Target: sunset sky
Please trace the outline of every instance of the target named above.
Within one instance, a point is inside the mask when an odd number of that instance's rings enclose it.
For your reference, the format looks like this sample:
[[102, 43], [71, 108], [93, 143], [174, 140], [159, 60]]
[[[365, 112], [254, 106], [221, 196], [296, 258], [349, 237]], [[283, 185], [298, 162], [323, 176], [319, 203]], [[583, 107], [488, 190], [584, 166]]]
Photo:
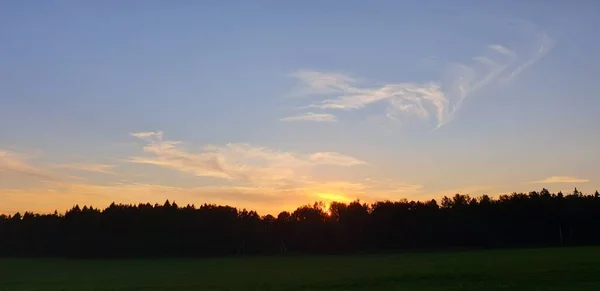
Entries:
[[588, 194], [600, 188], [600, 100], [596, 87], [600, 81], [600, 1], [522, 1], [0, 1], [0, 213], [65, 211], [76, 203], [104, 207], [113, 201], [125, 203], [176, 201], [179, 205], [215, 203], [258, 210], [259, 214], [276, 213], [316, 201], [430, 199], [458, 193], [477, 195], [546, 189], [571, 192], [574, 186]]

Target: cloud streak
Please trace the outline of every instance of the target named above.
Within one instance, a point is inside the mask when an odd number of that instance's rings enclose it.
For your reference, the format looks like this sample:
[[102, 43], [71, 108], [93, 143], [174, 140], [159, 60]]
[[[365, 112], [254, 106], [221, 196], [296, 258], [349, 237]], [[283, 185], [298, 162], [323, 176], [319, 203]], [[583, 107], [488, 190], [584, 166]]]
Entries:
[[117, 174], [111, 170], [115, 167], [114, 165], [98, 164], [87, 164], [77, 163], [75, 164], [66, 164], [58, 165], [53, 168], [58, 169], [64, 169], [81, 171], [99, 173], [113, 175]]
[[357, 80], [351, 77], [341, 73], [320, 72], [308, 70], [299, 70], [291, 74], [290, 76], [299, 80], [303, 80], [303, 87], [293, 95], [302, 96], [314, 94], [327, 94], [349, 92], [356, 90], [351, 84], [357, 83]]
[[308, 112], [303, 114], [286, 117], [281, 119], [281, 121], [304, 121], [325, 122], [336, 122], [338, 121], [336, 116], [332, 114], [328, 113], [318, 113]]
[[[365, 86], [362, 81], [351, 76], [337, 72], [325, 72], [306, 70], [299, 70], [293, 73], [292, 77], [296, 78], [300, 86], [295, 95], [318, 95], [322, 100], [300, 107], [328, 111], [321, 118], [331, 121], [335, 118], [331, 111], [357, 111], [375, 104], [385, 104], [383, 113], [390, 119], [402, 121], [409, 119], [429, 120], [433, 115], [438, 128], [452, 121], [462, 106], [464, 100], [492, 84], [510, 81], [537, 62], [552, 49], [554, 42], [546, 33], [525, 22], [521, 22], [515, 26], [517, 31], [523, 35], [523, 41], [509, 46], [497, 43], [482, 47], [481, 54], [473, 57], [468, 62], [450, 64], [446, 67], [444, 76], [439, 79], [426, 82], [412, 82], [386, 83], [376, 86]], [[293, 116], [283, 121], [317, 119], [318, 113], [310, 112], [303, 115]]]
[[500, 44], [491, 44], [493, 45], [489, 45], [489, 47], [499, 53], [509, 56], [515, 56], [515, 53], [511, 50]]
[[309, 160], [317, 164], [329, 165], [344, 166], [350, 167], [348, 166], [363, 165], [367, 163], [363, 161], [349, 156], [348, 156], [335, 152], [319, 152], [310, 155]]
[[18, 154], [13, 152], [5, 151], [0, 150], [0, 173], [4, 172], [4, 173], [16, 175], [23, 177], [27, 177], [32, 178], [39, 180], [46, 181], [54, 181], [58, 179], [51, 173], [45, 170], [40, 167], [36, 167], [32, 165], [28, 162], [29, 158], [26, 156]]
[[545, 184], [566, 183], [572, 183], [570, 184], [585, 183], [589, 182], [591, 181], [587, 179], [583, 179], [570, 176], [552, 176], [545, 179], [537, 181], [528, 182], [528, 183], [537, 184]]
[[285, 152], [263, 147], [259, 147], [241, 143], [230, 143], [222, 146], [208, 145], [198, 152], [191, 152], [185, 149], [182, 142], [164, 140], [162, 131], [151, 134], [147, 133], [139, 134], [135, 133], [131, 135], [140, 138], [146, 142], [142, 150], [148, 155], [131, 157], [129, 161], [134, 163], [155, 165], [195, 175], [201, 177], [211, 177], [244, 183], [248, 185], [279, 187], [291, 187], [296, 185], [306, 177], [314, 167], [321, 165], [329, 165], [347, 167], [365, 164], [362, 160], [339, 153], [333, 152], [320, 152], [309, 154], [302, 154], [291, 152]]

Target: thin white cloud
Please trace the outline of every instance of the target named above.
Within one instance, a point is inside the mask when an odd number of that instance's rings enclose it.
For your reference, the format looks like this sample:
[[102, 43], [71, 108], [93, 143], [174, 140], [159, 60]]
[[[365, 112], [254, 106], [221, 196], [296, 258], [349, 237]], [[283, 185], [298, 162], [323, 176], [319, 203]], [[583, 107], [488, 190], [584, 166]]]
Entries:
[[534, 55], [520, 65], [510, 73], [508, 79], [513, 79], [525, 70], [525, 69], [539, 61], [553, 48], [554, 44], [554, 40], [550, 38], [547, 34], [543, 33], [538, 36], [535, 49], [537, 49], [534, 53]]
[[327, 94], [345, 92], [356, 90], [351, 84], [357, 83], [357, 80], [341, 73], [322, 72], [307, 70], [299, 70], [291, 74], [291, 76], [301, 81], [303, 87], [292, 95], [296, 95]]
[[523, 36], [521, 42], [512, 44], [510, 48], [502, 44], [496, 43], [482, 48], [482, 54], [473, 57], [468, 63], [448, 65], [445, 76], [440, 80], [428, 82], [414, 82], [388, 83], [378, 86], [365, 86], [355, 78], [341, 73], [300, 70], [292, 74], [303, 88], [296, 90], [296, 94], [313, 95], [318, 95], [323, 99], [308, 105], [304, 108], [310, 108], [330, 111], [335, 110], [358, 110], [377, 103], [382, 103], [386, 105], [384, 114], [390, 119], [399, 120], [406, 118], [414, 118], [426, 120], [431, 116], [435, 116], [438, 128], [453, 120], [461, 108], [464, 100], [492, 84], [513, 79], [526, 69], [537, 62], [552, 49], [554, 42], [548, 35], [527, 22], [520, 22], [514, 27], [519, 34]]
[[337, 118], [335, 115], [328, 113], [318, 113], [309, 112], [298, 115], [297, 115], [286, 117], [281, 119], [281, 121], [305, 121], [326, 122], [337, 122]]
[[164, 140], [161, 131], [153, 134], [142, 134], [143, 139], [148, 143], [142, 148], [147, 155], [143, 156], [137, 156], [130, 158], [130, 162], [142, 164], [151, 164], [203, 177], [212, 177], [258, 186], [267, 186], [288, 187], [296, 185], [304, 179], [313, 167], [324, 164], [342, 166], [352, 166], [365, 163], [357, 159], [338, 153], [333, 152], [306, 154], [280, 151], [264, 147], [258, 147], [247, 144], [232, 143], [221, 146], [213, 145], [205, 146], [200, 152], [191, 152], [185, 149], [182, 142]]
[[335, 165], [343, 166], [347, 166], [362, 165], [367, 163], [363, 161], [346, 155], [344, 155], [334, 152], [321, 152], [310, 155], [309, 160], [318, 164]]
[[489, 45], [489, 47], [499, 53], [510, 56], [514, 56], [515, 54], [513, 51], [500, 44], [491, 44], [493, 45]]
[[413, 115], [422, 119], [426, 119], [429, 117], [429, 113], [423, 105], [421, 100], [417, 100], [413, 103], [408, 103], [408, 104], [401, 99], [394, 99], [390, 101], [390, 106], [387, 110], [387, 116], [392, 119], [397, 119], [399, 115], [408, 113]]
[[320, 84], [329, 84], [330, 77], [320, 83], [313, 79], [319, 76], [328, 76], [332, 75], [336, 76], [336, 85], [335, 90], [331, 88], [320, 86], [321, 90], [312, 90], [312, 92], [317, 91], [322, 94], [327, 94], [334, 93], [338, 96], [334, 98], [329, 98], [312, 104], [307, 107], [311, 108], [315, 108], [327, 110], [358, 110], [375, 103], [386, 102], [387, 106], [386, 113], [389, 118], [397, 119], [406, 114], [414, 116], [423, 119], [427, 119], [430, 114], [428, 108], [433, 111], [439, 122], [443, 122], [446, 115], [447, 108], [447, 101], [440, 89], [440, 85], [434, 82], [418, 84], [420, 83], [394, 83], [386, 84], [380, 87], [370, 88], [363, 88], [355, 87], [353, 83], [345, 80], [355, 80], [350, 77], [340, 77], [340, 73], [327, 73], [313, 72], [310, 75], [305, 69], [301, 76], [308, 75], [312, 76], [309, 82], [303, 79], [302, 82], [309, 84], [315, 83]]
[[151, 138], [155, 137], [162, 138], [163, 134], [163, 132], [159, 131], [157, 132], [145, 132], [131, 133], [132, 136], [137, 137], [143, 139], [147, 138]]
[[81, 171], [92, 172], [106, 174], [114, 175], [116, 173], [111, 170], [115, 167], [114, 165], [98, 164], [88, 164], [77, 163], [73, 164], [64, 164], [55, 166], [54, 168], [59, 169], [65, 169]]
[[590, 181], [591, 180], [568, 176], [552, 176], [545, 179], [537, 181], [528, 182], [528, 183], [539, 184], [545, 184], [564, 183], [570, 183], [574, 184], [579, 183], [586, 183]]
[[4, 172], [10, 174], [17, 175], [21, 177], [27, 177], [32, 178], [43, 181], [53, 181], [57, 178], [51, 173], [45, 170], [41, 167], [37, 167], [30, 164], [27, 156], [19, 154], [13, 152], [5, 151], [0, 150], [0, 173]]

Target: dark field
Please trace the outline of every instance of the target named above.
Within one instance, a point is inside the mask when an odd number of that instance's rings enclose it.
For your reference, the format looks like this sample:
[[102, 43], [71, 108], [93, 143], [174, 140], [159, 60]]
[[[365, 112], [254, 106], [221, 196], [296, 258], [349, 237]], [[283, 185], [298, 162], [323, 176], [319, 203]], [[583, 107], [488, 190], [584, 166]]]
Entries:
[[52, 259], [0, 259], [0, 290], [600, 290], [600, 247], [562, 248], [478, 251], [349, 256], [293, 257], [259, 257], [204, 259], [150, 259], [128, 260], [74, 260]]

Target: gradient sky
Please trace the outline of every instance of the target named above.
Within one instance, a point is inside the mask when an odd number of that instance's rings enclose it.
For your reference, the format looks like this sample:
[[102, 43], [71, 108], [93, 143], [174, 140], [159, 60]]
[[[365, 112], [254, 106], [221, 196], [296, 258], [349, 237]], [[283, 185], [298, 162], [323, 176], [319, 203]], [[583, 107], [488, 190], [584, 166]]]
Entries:
[[318, 200], [432, 199], [458, 192], [474, 195], [550, 189], [571, 192], [574, 186], [588, 194], [600, 187], [600, 118], [597, 86], [600, 79], [600, 1], [153, 1], [0, 1], [0, 214], [28, 210], [40, 212], [63, 211], [77, 203], [104, 207], [113, 201], [125, 203], [175, 201], [180, 204], [209, 202], [256, 209], [262, 214], [278, 212]]

